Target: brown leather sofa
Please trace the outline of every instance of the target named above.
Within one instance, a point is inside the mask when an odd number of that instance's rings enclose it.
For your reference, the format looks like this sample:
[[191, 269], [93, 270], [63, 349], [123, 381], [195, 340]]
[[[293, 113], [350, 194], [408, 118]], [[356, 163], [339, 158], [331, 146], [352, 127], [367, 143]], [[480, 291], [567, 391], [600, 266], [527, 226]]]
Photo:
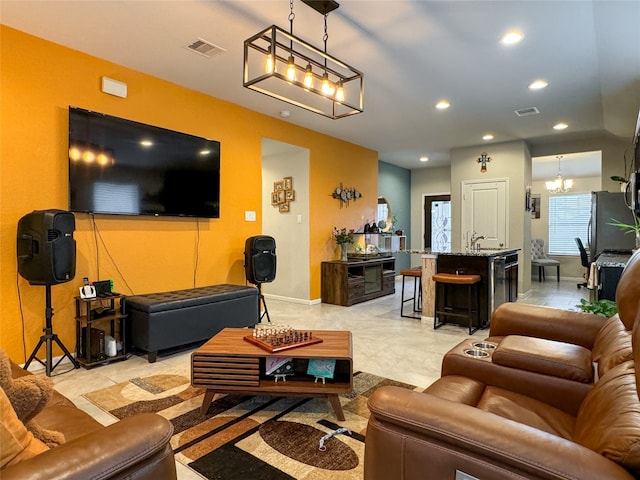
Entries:
[[[65, 443], [0, 471], [1, 480], [77, 480], [100, 479], [163, 480], [176, 479], [175, 459], [169, 442], [173, 432], [171, 423], [157, 414], [139, 414], [122, 420], [107, 427], [103, 426], [86, 413], [76, 407], [69, 399], [54, 391], [50, 401], [35, 418], [39, 426], [64, 433]], [[13, 377], [30, 374], [13, 363], [12, 367]]]
[[[498, 346], [483, 358], [472, 358], [463, 354], [464, 348], [471, 348], [472, 339], [458, 346], [445, 356], [441, 378], [420, 394], [395, 387], [383, 387], [369, 398], [371, 414], [367, 430], [365, 452], [365, 480], [429, 478], [455, 479], [457, 470], [467, 475], [459, 478], [484, 480], [510, 478], [547, 479], [628, 479], [640, 477], [640, 408], [636, 372], [640, 364], [640, 289], [640, 264], [637, 253], [626, 267], [617, 289], [618, 314], [610, 319], [582, 313], [516, 304], [502, 306], [494, 312], [488, 342]], [[494, 358], [503, 346], [505, 356]], [[590, 365], [597, 362], [595, 371]]]

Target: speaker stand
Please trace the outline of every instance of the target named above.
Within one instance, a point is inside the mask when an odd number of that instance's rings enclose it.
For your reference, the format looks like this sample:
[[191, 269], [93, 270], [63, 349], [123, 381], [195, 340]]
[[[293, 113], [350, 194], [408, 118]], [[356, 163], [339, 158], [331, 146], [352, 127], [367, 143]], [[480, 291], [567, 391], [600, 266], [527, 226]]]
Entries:
[[[44, 334], [40, 338], [39, 342], [24, 365], [23, 369], [27, 370], [31, 362], [35, 360], [45, 367], [46, 375], [50, 377], [52, 372], [66, 356], [76, 368], [81, 367], [76, 360], [58, 338], [57, 334], [53, 333], [52, 323], [53, 311], [51, 304], [51, 285], [47, 284], [45, 287], [45, 302], [46, 300], [45, 313], [46, 322], [43, 330]], [[64, 353], [55, 365], [52, 365], [52, 345], [54, 341]], [[39, 350], [44, 343], [46, 346], [46, 359], [44, 362], [36, 356]]]
[[[268, 323], [271, 323], [264, 295], [262, 294], [261, 287], [261, 283], [256, 284], [259, 294], [259, 308], [261, 312], [259, 318], [258, 323], [261, 323], [264, 316], [268, 317], [267, 318]], [[264, 309], [264, 311], [261, 307], [261, 304]]]

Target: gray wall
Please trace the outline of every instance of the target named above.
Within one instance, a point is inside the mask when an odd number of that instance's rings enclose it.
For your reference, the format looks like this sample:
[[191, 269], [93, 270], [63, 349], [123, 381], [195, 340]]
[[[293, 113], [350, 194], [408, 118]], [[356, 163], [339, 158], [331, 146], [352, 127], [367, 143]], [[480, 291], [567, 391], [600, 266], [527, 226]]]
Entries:
[[[531, 184], [531, 157], [528, 146], [524, 141], [515, 141], [456, 149], [451, 151], [451, 190], [452, 212], [452, 246], [453, 250], [463, 248], [461, 223], [462, 201], [462, 181], [481, 180], [492, 178], [508, 178], [508, 247], [520, 249], [519, 255], [518, 290], [520, 294], [529, 291], [531, 287], [530, 243], [531, 233], [531, 225], [530, 214], [525, 211], [525, 186]], [[481, 173], [476, 160], [484, 150], [492, 158], [492, 162], [487, 165], [487, 172]]]
[[[387, 199], [391, 207], [392, 214], [396, 219], [394, 226], [394, 230], [403, 229], [407, 240], [407, 248], [409, 248], [409, 240], [411, 237], [411, 171], [379, 160], [378, 185], [378, 195]], [[396, 254], [396, 273], [405, 268], [410, 268], [410, 256], [406, 254]]]

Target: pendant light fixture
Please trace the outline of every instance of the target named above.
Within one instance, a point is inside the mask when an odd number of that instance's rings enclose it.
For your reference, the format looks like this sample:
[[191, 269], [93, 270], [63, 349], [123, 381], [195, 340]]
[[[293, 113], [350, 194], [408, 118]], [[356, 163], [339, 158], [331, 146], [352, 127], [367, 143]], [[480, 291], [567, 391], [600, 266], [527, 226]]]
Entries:
[[293, 0], [290, 0], [289, 33], [273, 25], [244, 41], [244, 77], [243, 85], [248, 88], [316, 113], [335, 119], [341, 118], [363, 112], [363, 74], [327, 52], [328, 31], [327, 26], [328, 14], [340, 6], [335, 0], [301, 0], [306, 4], [324, 16], [323, 50], [293, 35], [293, 25], [295, 16], [293, 12]]
[[558, 162], [558, 174], [555, 180], [545, 182], [545, 185], [549, 193], [564, 193], [570, 191], [573, 185], [573, 179], [564, 179], [561, 174], [560, 163], [562, 156], [557, 156]]

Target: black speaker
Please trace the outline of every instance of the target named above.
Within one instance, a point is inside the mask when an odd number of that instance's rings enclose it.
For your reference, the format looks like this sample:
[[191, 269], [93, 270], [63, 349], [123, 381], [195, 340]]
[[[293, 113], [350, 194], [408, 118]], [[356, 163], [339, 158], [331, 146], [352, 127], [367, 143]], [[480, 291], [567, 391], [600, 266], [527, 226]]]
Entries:
[[247, 281], [254, 284], [258, 284], [271, 282], [275, 279], [276, 271], [276, 247], [275, 238], [268, 236], [255, 236], [246, 239], [244, 252], [245, 258], [245, 271]]
[[33, 285], [52, 285], [67, 282], [74, 278], [76, 266], [76, 243], [73, 237], [73, 233], [75, 229], [75, 218], [73, 214], [67, 211], [52, 209], [46, 210], [34, 211], [22, 217], [18, 222], [17, 235], [17, 247], [18, 273]]

